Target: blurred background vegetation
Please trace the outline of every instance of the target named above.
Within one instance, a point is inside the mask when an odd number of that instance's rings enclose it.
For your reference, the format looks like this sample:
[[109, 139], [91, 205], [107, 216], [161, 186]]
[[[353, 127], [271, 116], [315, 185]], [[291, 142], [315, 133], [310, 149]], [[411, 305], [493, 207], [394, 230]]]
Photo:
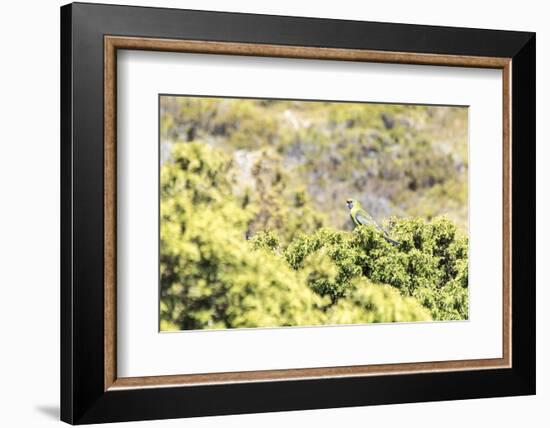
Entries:
[[[468, 315], [467, 177], [468, 173], [467, 108], [454, 107], [162, 96], [160, 108], [161, 172], [160, 224], [161, 330], [312, 325], [327, 324], [466, 319]], [[357, 199], [399, 242], [399, 246], [390, 245], [375, 228], [362, 226], [354, 230], [345, 202], [349, 198]]]

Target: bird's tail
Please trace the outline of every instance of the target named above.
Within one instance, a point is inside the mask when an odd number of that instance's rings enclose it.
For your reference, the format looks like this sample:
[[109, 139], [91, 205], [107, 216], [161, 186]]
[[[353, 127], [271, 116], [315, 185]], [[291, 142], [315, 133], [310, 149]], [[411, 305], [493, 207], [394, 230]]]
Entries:
[[399, 242], [392, 239], [385, 235], [384, 238], [391, 244], [395, 246], [398, 246], [399, 244]]

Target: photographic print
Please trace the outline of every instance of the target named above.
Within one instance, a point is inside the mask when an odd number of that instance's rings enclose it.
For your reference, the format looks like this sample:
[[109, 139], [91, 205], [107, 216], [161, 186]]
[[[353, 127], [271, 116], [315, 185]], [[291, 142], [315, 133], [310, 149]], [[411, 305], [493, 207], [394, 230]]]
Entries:
[[176, 95], [159, 95], [159, 125], [160, 331], [214, 329], [284, 327], [429, 321], [468, 320], [468, 107], [309, 100], [262, 99]]

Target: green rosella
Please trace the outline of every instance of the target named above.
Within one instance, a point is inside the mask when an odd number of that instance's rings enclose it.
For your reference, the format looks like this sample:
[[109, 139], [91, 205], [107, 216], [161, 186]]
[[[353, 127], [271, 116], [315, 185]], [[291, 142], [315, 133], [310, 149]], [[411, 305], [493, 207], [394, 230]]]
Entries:
[[350, 216], [356, 226], [363, 225], [371, 225], [377, 228], [383, 235], [386, 240], [390, 243], [394, 245], [399, 245], [398, 242], [390, 238], [385, 230], [375, 221], [373, 217], [364, 210], [361, 205], [357, 200], [352, 199], [348, 199], [346, 202], [347, 206], [350, 211]]

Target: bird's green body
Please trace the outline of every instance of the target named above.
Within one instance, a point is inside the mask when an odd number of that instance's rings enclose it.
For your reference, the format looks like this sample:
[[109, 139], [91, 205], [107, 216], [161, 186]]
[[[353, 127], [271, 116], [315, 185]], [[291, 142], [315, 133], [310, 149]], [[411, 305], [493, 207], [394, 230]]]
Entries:
[[390, 238], [387, 233], [374, 219], [370, 214], [363, 209], [360, 203], [356, 200], [352, 199], [348, 199], [346, 202], [348, 207], [350, 211], [350, 216], [355, 225], [358, 226], [364, 225], [367, 226], [373, 226], [377, 228], [383, 235], [385, 239], [389, 242], [394, 245], [398, 245], [398, 242]]
[[356, 226], [363, 225], [372, 225], [380, 229], [380, 227], [372, 217], [358, 204], [356, 205], [354, 204], [350, 210], [350, 216], [352, 220]]

